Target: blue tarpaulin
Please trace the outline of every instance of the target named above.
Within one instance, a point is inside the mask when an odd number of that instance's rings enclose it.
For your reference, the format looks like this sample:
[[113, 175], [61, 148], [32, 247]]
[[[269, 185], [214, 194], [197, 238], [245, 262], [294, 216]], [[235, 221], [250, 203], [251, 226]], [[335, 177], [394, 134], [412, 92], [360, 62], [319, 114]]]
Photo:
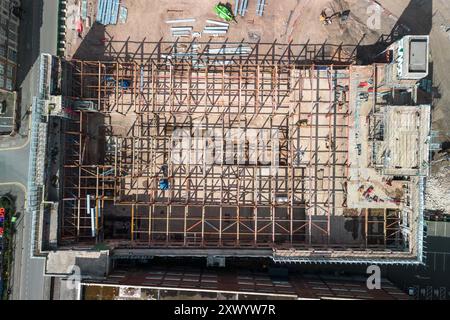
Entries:
[[96, 21], [99, 23], [104, 25], [117, 24], [119, 12], [120, 4], [120, 0], [99, 0], [98, 4]]
[[159, 186], [160, 190], [168, 190], [169, 188], [169, 183], [168, 179], [161, 179], [159, 182]]

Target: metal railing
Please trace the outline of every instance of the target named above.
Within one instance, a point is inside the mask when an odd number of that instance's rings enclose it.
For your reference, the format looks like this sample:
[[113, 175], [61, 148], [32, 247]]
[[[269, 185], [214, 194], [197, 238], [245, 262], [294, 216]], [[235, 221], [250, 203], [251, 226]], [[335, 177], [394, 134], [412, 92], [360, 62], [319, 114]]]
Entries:
[[38, 228], [38, 216], [41, 209], [43, 184], [44, 180], [45, 157], [46, 137], [46, 132], [47, 130], [45, 122], [43, 122], [44, 105], [44, 101], [35, 97], [33, 101], [31, 121], [30, 144], [30, 152], [28, 172], [27, 195], [28, 212], [31, 216], [32, 223], [31, 224], [31, 257], [35, 256], [36, 245], [39, 241], [36, 236], [36, 231]]
[[42, 208], [43, 194], [43, 188], [46, 177], [45, 170], [48, 127], [46, 113], [46, 101], [50, 96], [50, 80], [51, 74], [52, 56], [47, 54], [42, 54], [39, 61], [39, 79], [38, 96], [33, 98], [30, 132], [30, 150], [28, 171], [27, 194], [28, 213], [31, 214], [31, 248], [30, 253], [31, 257], [36, 257], [39, 253], [41, 240], [39, 236], [39, 217]]

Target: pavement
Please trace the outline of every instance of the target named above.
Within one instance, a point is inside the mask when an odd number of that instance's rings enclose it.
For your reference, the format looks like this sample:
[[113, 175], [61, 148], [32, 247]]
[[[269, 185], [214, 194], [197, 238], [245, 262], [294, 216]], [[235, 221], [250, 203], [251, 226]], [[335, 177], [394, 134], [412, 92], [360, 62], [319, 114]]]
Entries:
[[28, 140], [23, 147], [19, 147], [11, 149], [0, 149], [0, 168], [3, 168], [0, 171], [0, 183], [8, 183], [8, 182], [21, 184], [24, 189], [27, 184], [27, 180], [29, 153], [29, 143]]
[[[28, 111], [32, 103], [32, 98], [37, 94], [38, 74], [37, 61], [41, 53], [56, 54], [57, 46], [58, 0], [23, 0], [24, 17], [21, 21], [20, 29], [19, 68], [17, 77], [21, 95], [21, 108], [22, 122], [19, 134], [8, 140], [4, 139], [0, 141], [0, 187], [10, 187], [20, 189], [22, 193], [20, 197], [22, 201], [26, 198], [26, 190], [28, 175], [29, 143], [28, 139], [29, 129], [29, 116]], [[15, 254], [11, 287], [12, 291], [12, 299], [33, 300], [39, 300], [48, 299], [50, 294], [49, 289], [50, 278], [44, 277], [45, 260], [40, 258], [31, 258], [31, 215], [26, 211], [16, 224], [16, 235], [14, 240]]]
[[405, 290], [412, 287], [416, 290], [416, 298], [423, 300], [450, 300], [450, 268], [450, 250], [449, 246], [450, 234], [450, 222], [437, 221], [427, 221], [427, 233], [425, 253], [425, 265], [412, 268], [408, 268], [395, 266], [388, 268], [388, 276], [390, 280], [397, 284], [400, 288]]

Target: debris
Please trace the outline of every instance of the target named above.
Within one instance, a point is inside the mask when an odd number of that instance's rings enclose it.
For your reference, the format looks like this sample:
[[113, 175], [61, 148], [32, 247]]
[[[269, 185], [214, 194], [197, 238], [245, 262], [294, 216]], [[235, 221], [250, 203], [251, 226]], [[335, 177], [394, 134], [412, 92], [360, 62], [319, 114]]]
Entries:
[[442, 212], [445, 214], [450, 214], [450, 197], [442, 195], [449, 194], [450, 186], [450, 166], [442, 165], [437, 173], [427, 178], [425, 202], [426, 208], [427, 210], [438, 211]]
[[255, 41], [253, 42], [258, 42], [261, 38], [260, 34], [253, 32], [249, 32], [248, 35], [250, 40]]

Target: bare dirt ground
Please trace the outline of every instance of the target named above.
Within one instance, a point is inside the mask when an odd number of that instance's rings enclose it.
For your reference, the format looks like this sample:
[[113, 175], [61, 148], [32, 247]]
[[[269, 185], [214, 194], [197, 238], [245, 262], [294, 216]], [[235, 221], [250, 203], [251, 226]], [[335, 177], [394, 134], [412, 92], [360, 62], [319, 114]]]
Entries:
[[[434, 95], [432, 122], [433, 129], [439, 133], [437, 139], [441, 142], [450, 141], [450, 60], [450, 32], [445, 32], [450, 26], [450, 1], [446, 0], [357, 0], [267, 0], [263, 18], [256, 15], [256, 0], [250, 0], [247, 14], [243, 17], [237, 16], [237, 23], [231, 23], [229, 31], [225, 37], [212, 38], [218, 41], [243, 42], [280, 43], [322, 43], [369, 46], [375, 44], [383, 35], [420, 34], [431, 34], [431, 54]], [[66, 57], [70, 58], [77, 54], [79, 58], [89, 59], [90, 55], [103, 39], [145, 41], [176, 41], [170, 34], [170, 26], [164, 22], [168, 19], [187, 18], [195, 18], [194, 31], [201, 31], [206, 24], [206, 19], [217, 19], [212, 7], [220, 1], [214, 0], [122, 0], [122, 4], [128, 8], [128, 23], [98, 28], [94, 31], [85, 28], [84, 39], [78, 38], [74, 30], [69, 30], [67, 37], [67, 48]], [[449, 163], [446, 159], [433, 163], [432, 175], [439, 178], [439, 182], [433, 178], [429, 180], [430, 192], [435, 192], [437, 200], [443, 194], [450, 194], [450, 175], [448, 171]], [[329, 13], [351, 9], [351, 14], [347, 23], [340, 23], [338, 18], [330, 25], [325, 26], [319, 19], [320, 12], [326, 8]], [[380, 28], [373, 30], [368, 27], [368, 21], [376, 8], [381, 9]], [[96, 0], [89, 0], [88, 10], [92, 22], [95, 21]], [[69, 13], [69, 23], [78, 13]], [[203, 35], [200, 40], [205, 41], [211, 40], [209, 36]], [[446, 206], [430, 203], [430, 208]], [[71, 4], [79, 4], [80, 0], [70, 0]], [[86, 49], [81, 52], [79, 48], [81, 43]], [[229, 1], [233, 6], [235, 1]]]
[[[367, 13], [367, 7], [373, 4], [373, 0], [296, 0], [268, 1], [262, 18], [256, 15], [256, 1], [249, 1], [248, 11], [244, 18], [239, 15], [236, 19], [237, 23], [232, 22], [229, 31], [225, 37], [210, 37], [206, 35], [201, 36], [201, 41], [207, 41], [211, 38], [221, 41], [240, 42], [254, 42], [271, 43], [275, 41], [279, 43], [304, 43], [308, 42], [320, 44], [325, 42], [335, 44], [358, 44], [367, 45], [376, 42], [382, 34], [390, 32], [396, 21], [393, 17], [383, 12], [381, 19], [381, 30], [372, 30], [367, 27], [367, 21], [371, 15]], [[182, 0], [178, 1], [168, 0], [122, 0], [123, 5], [128, 8], [128, 19], [126, 24], [119, 24], [105, 27], [105, 37], [117, 40], [125, 40], [129, 38], [136, 41], [146, 40], [155, 41], [162, 39], [169, 41], [177, 40], [170, 35], [170, 25], [166, 24], [164, 20], [183, 18], [196, 18], [196, 23], [186, 25], [194, 26], [194, 31], [201, 31], [206, 24], [206, 19], [217, 19], [212, 7], [219, 1], [213, 0]], [[318, 19], [323, 8], [328, 8], [327, 12], [331, 13], [348, 9], [352, 11], [347, 23], [340, 23], [337, 17], [331, 25], [326, 26]], [[67, 56], [73, 56], [82, 40], [72, 31], [68, 37], [68, 47]], [[89, 13], [95, 15], [96, 7], [96, 1], [89, 1]], [[69, 13], [73, 26], [76, 13]], [[85, 28], [84, 34], [89, 33], [89, 28]], [[72, 0], [72, 3], [79, 3], [79, 0]], [[91, 22], [96, 19], [93, 15]]]
[[[377, 4], [372, 0], [268, 0], [263, 17], [256, 16], [256, 0], [250, 0], [247, 14], [243, 17], [237, 16], [237, 23], [231, 23], [229, 31], [226, 36], [213, 38], [220, 41], [235, 41], [271, 43], [275, 41], [279, 43], [324, 43], [356, 45], [370, 45], [376, 43], [382, 35], [388, 35], [398, 25], [402, 26], [405, 33], [418, 34], [431, 34], [432, 62], [440, 67], [434, 68], [434, 84], [437, 88], [437, 96], [442, 96], [435, 103], [433, 123], [449, 139], [449, 129], [447, 123], [449, 112], [450, 92], [442, 89], [450, 86], [450, 74], [448, 64], [450, 48], [449, 33], [444, 32], [442, 25], [450, 26], [450, 2], [446, 0], [378, 0], [378, 6], [381, 10], [380, 28], [373, 30], [367, 24]], [[122, 0], [122, 4], [128, 8], [128, 23], [110, 26], [94, 32], [98, 43], [102, 37], [116, 40], [155, 41], [162, 39], [169, 41], [177, 40], [170, 35], [170, 26], [164, 22], [168, 19], [185, 18], [195, 18], [194, 31], [201, 31], [206, 24], [206, 19], [217, 19], [213, 9], [218, 0]], [[348, 22], [342, 23], [336, 18], [331, 25], [325, 26], [319, 19], [320, 12], [326, 8], [329, 13], [350, 9], [351, 13]], [[67, 57], [72, 57], [85, 39], [79, 39], [72, 29], [67, 35]], [[90, 0], [88, 7], [91, 23], [95, 20], [97, 0]], [[68, 22], [75, 26], [76, 13], [68, 12]], [[87, 26], [84, 31], [84, 37], [92, 31]], [[212, 37], [203, 35], [200, 40], [207, 41]], [[81, 0], [71, 0], [71, 4], [79, 4]], [[234, 5], [234, 1], [228, 2]]]

